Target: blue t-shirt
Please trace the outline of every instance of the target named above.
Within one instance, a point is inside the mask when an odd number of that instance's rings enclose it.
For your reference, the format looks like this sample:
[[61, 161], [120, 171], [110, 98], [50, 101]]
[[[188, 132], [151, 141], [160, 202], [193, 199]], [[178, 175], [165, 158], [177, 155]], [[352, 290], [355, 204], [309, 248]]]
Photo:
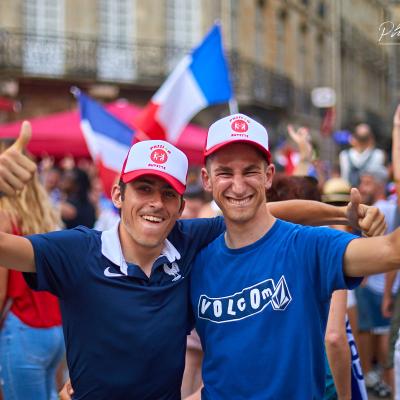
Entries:
[[277, 399], [322, 399], [324, 391], [324, 336], [331, 294], [334, 290], [348, 287], [358, 283], [359, 279], [345, 279], [342, 269], [343, 257], [347, 245], [355, 236], [331, 229], [305, 227], [277, 220], [270, 230], [256, 242], [240, 249], [230, 249], [226, 246], [223, 234], [202, 250], [196, 258], [191, 277], [191, 300], [196, 319], [196, 329], [200, 337], [204, 351], [203, 370], [203, 399], [258, 399], [262, 400]]
[[33, 244], [37, 274], [26, 274], [26, 278], [33, 288], [49, 291], [59, 297], [60, 301], [67, 352], [67, 361], [71, 379], [75, 392], [74, 399], [115, 400], [138, 399], [179, 399], [185, 357], [186, 337], [191, 328], [191, 320], [188, 276], [195, 254], [225, 229], [222, 218], [178, 221], [166, 241], [162, 254], [155, 262], [149, 279], [138, 266], [126, 263], [121, 250], [117, 228], [102, 233], [82, 227], [75, 229], [27, 237]]

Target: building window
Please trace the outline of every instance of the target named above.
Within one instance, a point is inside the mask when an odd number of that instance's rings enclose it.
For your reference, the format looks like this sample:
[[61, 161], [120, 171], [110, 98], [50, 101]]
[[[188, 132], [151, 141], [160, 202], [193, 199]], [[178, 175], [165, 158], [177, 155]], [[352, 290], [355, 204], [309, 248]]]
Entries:
[[326, 85], [325, 72], [325, 46], [324, 39], [322, 35], [317, 36], [316, 47], [316, 66], [315, 64], [316, 70], [316, 80], [315, 82], [316, 86], [322, 86]]
[[262, 5], [258, 2], [256, 3], [255, 24], [255, 58], [258, 64], [263, 65], [265, 60], [265, 40], [264, 36], [265, 32], [264, 27], [264, 15]]
[[286, 13], [281, 12], [277, 14], [276, 23], [276, 69], [280, 74], [285, 74], [286, 40], [287, 40], [286, 35], [286, 29], [287, 21]]
[[322, 1], [321, 0], [318, 4], [318, 8], [317, 12], [319, 17], [322, 18], [324, 18], [326, 15], [326, 6], [324, 2]]
[[201, 7], [200, 0], [167, 0], [166, 17], [166, 24], [167, 42], [170, 47], [167, 50], [167, 66], [169, 70], [173, 69], [180, 60], [194, 45], [198, 43], [201, 38]]
[[23, 18], [26, 37], [24, 45], [23, 60], [23, 72], [35, 75], [52, 76], [58, 76], [64, 74], [65, 59], [64, 54], [65, 46], [63, 37], [64, 31], [64, 0], [25, 0], [23, 3]]
[[135, 25], [134, 4], [134, 0], [120, 0], [116, 1], [104, 0], [98, 0], [99, 20], [99, 36], [100, 40], [99, 44], [97, 61], [98, 69], [98, 77], [104, 80], [115, 81], [129, 81], [135, 78], [136, 74], [136, 63], [134, 51], [134, 32]]
[[299, 31], [298, 59], [297, 67], [298, 75], [298, 81], [302, 87], [306, 86], [308, 80], [307, 71], [307, 56], [308, 58], [307, 49], [307, 28], [303, 25], [301, 25]]

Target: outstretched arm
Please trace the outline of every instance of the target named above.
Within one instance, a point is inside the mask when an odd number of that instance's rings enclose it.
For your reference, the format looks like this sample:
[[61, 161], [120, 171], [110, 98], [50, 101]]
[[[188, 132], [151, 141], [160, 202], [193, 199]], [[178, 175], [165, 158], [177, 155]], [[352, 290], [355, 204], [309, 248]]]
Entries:
[[363, 238], [352, 240], [347, 247], [344, 257], [344, 272], [346, 276], [357, 277], [386, 272], [400, 268], [400, 227], [388, 235], [370, 238]]
[[25, 120], [22, 125], [18, 140], [9, 148], [0, 155], [0, 193], [10, 196], [15, 195], [17, 191], [22, 189], [25, 183], [31, 179], [36, 169], [36, 164], [22, 153], [29, 142], [31, 135], [31, 129], [30, 124]]
[[383, 234], [386, 229], [386, 225], [384, 217], [378, 208], [360, 204], [360, 197], [357, 189], [352, 189], [351, 197], [351, 201], [348, 206], [342, 207], [338, 207], [315, 201], [305, 200], [292, 200], [268, 203], [267, 204], [270, 212], [277, 218], [296, 223], [306, 225], [318, 226], [337, 225], [349, 225], [356, 229], [362, 230], [366, 236], [375, 236]]

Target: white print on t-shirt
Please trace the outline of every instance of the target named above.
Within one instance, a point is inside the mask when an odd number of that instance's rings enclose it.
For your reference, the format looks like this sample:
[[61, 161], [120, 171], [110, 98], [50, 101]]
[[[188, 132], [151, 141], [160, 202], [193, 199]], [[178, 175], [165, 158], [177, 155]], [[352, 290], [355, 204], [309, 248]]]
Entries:
[[268, 279], [246, 288], [229, 296], [217, 298], [211, 298], [204, 294], [200, 296], [198, 304], [198, 318], [205, 319], [215, 323], [221, 323], [237, 321], [254, 315], [262, 311], [271, 303], [273, 310], [278, 311], [284, 311], [292, 300], [285, 278], [282, 276], [276, 286], [273, 279]]
[[174, 282], [178, 280], [182, 277], [179, 272], [181, 272], [180, 271], [179, 267], [176, 262], [172, 262], [171, 267], [167, 266], [169, 265], [165, 263], [163, 267], [165, 273], [174, 277], [172, 280], [172, 282]]

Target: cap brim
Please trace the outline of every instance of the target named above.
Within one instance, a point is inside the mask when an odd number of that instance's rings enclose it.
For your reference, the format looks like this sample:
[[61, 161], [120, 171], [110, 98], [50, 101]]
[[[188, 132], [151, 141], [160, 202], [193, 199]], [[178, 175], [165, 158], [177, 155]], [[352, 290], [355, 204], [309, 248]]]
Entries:
[[334, 194], [328, 194], [322, 195], [322, 201], [325, 203], [346, 203], [350, 202], [350, 194], [340, 193], [336, 193]]
[[181, 195], [185, 192], [185, 185], [175, 178], [170, 175], [163, 172], [150, 169], [140, 169], [142, 170], [137, 170], [125, 173], [121, 176], [121, 180], [125, 183], [128, 183], [144, 175], [153, 175], [161, 178], [165, 180], [169, 184]]
[[242, 139], [238, 139], [236, 140], [231, 140], [220, 143], [212, 147], [204, 152], [204, 159], [208, 156], [219, 150], [221, 148], [234, 143], [244, 143], [252, 145], [256, 147], [263, 153], [264, 153], [269, 164], [271, 161], [271, 153], [258, 143], [254, 141], [250, 140]]

